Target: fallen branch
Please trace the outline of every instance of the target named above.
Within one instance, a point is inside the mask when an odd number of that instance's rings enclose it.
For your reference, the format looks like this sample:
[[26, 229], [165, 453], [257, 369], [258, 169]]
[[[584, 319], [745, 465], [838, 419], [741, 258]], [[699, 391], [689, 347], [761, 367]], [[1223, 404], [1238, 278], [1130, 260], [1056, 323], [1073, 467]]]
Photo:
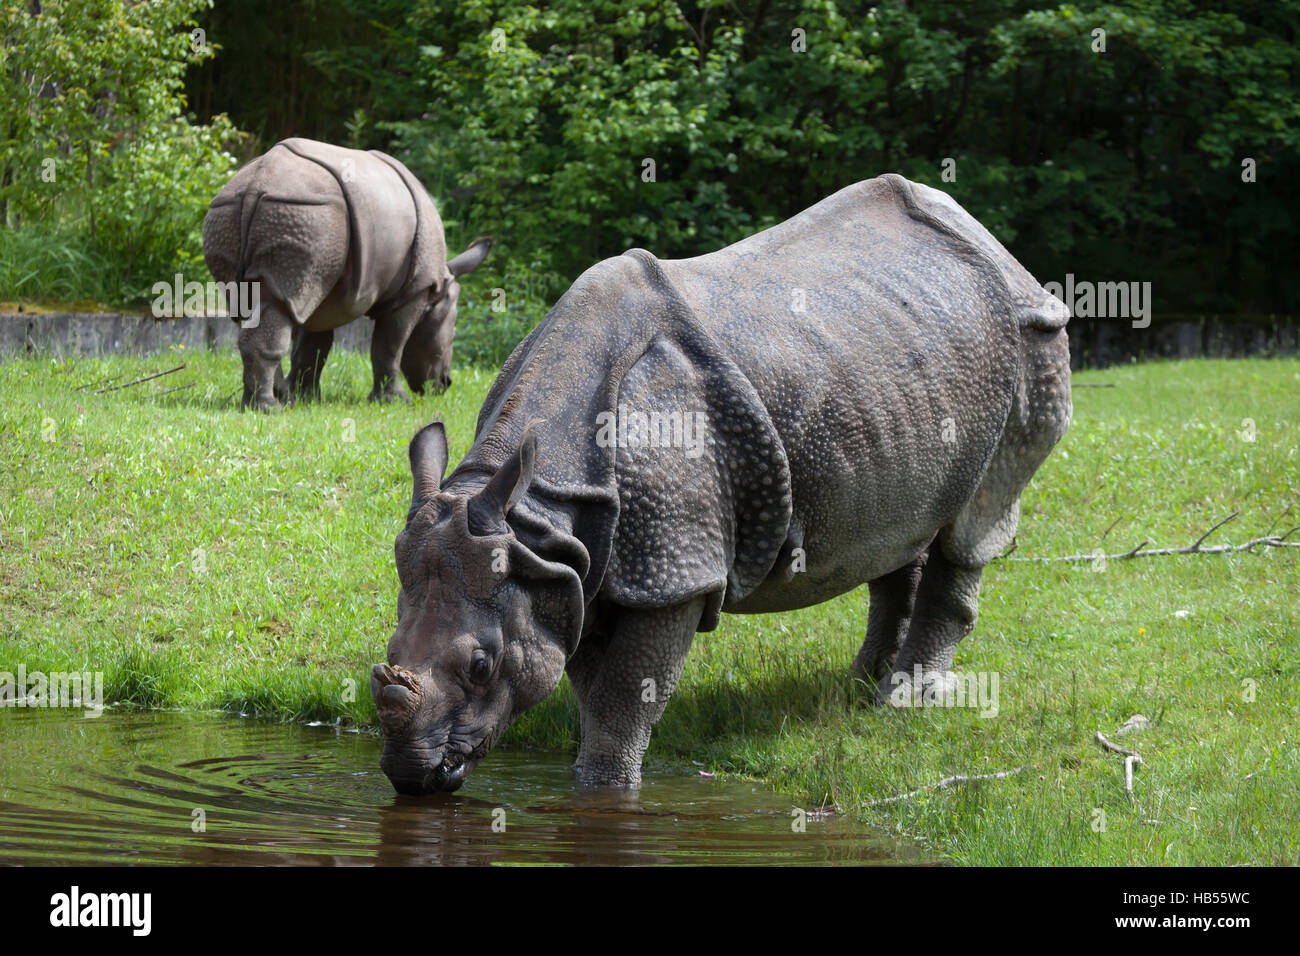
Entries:
[[1141, 758], [1135, 755], [1124, 757], [1125, 779], [1125, 791], [1131, 800], [1133, 797], [1133, 766], [1135, 762], [1141, 765], [1142, 761]]
[[103, 388], [96, 390], [94, 394], [100, 394], [129, 387], [179, 371], [186, 367], [186, 363], [182, 363], [180, 366], [137, 379], [127, 383], [109, 388]]
[[1101, 560], [1125, 560], [1141, 557], [1198, 554], [1213, 554], [1249, 551], [1256, 547], [1300, 547], [1300, 541], [1290, 542], [1285, 540], [1300, 529], [1300, 524], [1279, 535], [1270, 534], [1235, 545], [1230, 544], [1202, 547], [1203, 542], [1213, 533], [1239, 516], [1240, 512], [1235, 512], [1213, 526], [1189, 546], [1178, 548], [1161, 548], [1143, 549], [1149, 543], [1146, 539], [1127, 551], [1110, 554], [1099, 553], [1044, 557], [1011, 557], [1014, 547], [998, 557], [1009, 561], [1028, 562], [1095, 562]]
[[1109, 740], [1098, 730], [1095, 735], [1095, 740], [1106, 750], [1115, 753], [1131, 757], [1136, 757], [1141, 762], [1140, 755], [1135, 751], [1120, 747]]
[[107, 385], [121, 378], [125, 373], [84, 384], [75, 388], [74, 391], [80, 391], [98, 386]]
[[1001, 779], [1015, 775], [1029, 768], [1025, 766], [1021, 766], [1012, 770], [990, 774], [976, 775], [954, 775], [943, 779], [939, 781], [899, 795], [868, 802], [862, 806], [867, 807], [884, 805], [908, 799], [922, 793], [954, 785], [981, 781]]
[[1269, 528], [1267, 534], [1271, 534], [1284, 517], [1293, 513], [1293, 508], [1289, 504], [1277, 517]]
[[1071, 383], [1071, 388], [1113, 388], [1117, 386], [1113, 383]]
[[1133, 800], [1133, 765], [1145, 765], [1140, 755], [1135, 751], [1120, 747], [1109, 740], [1098, 730], [1094, 739], [1106, 750], [1124, 756], [1125, 790], [1129, 798]]
[[175, 392], [194, 387], [196, 383], [190, 383], [174, 388], [173, 388], [158, 394], [156, 397], [161, 397]]
[[1235, 511], [1224, 519], [1213, 526], [1194, 542], [1190, 550], [1190, 554], [1199, 551], [1201, 545], [1212, 533], [1239, 516], [1240, 511]]

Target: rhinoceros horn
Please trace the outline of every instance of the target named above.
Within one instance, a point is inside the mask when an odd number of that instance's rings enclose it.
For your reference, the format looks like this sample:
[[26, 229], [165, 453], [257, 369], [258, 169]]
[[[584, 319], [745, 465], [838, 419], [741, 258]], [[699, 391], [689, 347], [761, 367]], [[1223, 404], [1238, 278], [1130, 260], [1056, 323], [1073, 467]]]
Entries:
[[411, 441], [409, 448], [409, 456], [414, 485], [410, 516], [414, 514], [438, 492], [449, 456], [445, 427], [441, 420], [435, 420], [418, 432]]
[[468, 507], [471, 530], [478, 534], [496, 533], [505, 530], [505, 517], [527, 491], [533, 477], [536, 454], [535, 426], [539, 423], [534, 420], [524, 429], [518, 453], [510, 456], [482, 490], [470, 500]]
[[371, 688], [380, 721], [389, 732], [398, 731], [408, 723], [415, 710], [422, 688], [418, 675], [402, 667], [376, 663], [371, 672]]

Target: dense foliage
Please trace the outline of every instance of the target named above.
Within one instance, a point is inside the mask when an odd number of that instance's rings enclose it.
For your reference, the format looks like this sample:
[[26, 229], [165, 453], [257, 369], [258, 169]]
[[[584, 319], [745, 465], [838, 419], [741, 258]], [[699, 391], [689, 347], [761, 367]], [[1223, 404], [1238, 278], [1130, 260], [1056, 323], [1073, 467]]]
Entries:
[[[125, 300], [142, 296], [154, 280], [200, 256], [202, 209], [234, 170], [235, 160], [223, 147], [233, 138], [233, 127], [223, 115], [202, 126], [184, 116], [184, 74], [191, 63], [213, 54], [200, 35], [191, 34], [192, 16], [205, 0], [165, 0], [143, 3], [126, 0], [50, 0], [41, 4], [6, 1], [0, 14], [0, 224], [34, 233], [39, 238], [6, 236], [0, 248], [36, 254], [24, 263], [8, 262], [3, 273], [16, 288], [0, 289], [0, 298], [20, 294], [51, 294], [40, 282], [69, 244], [81, 254], [66, 261], [83, 263], [105, 280], [106, 293]], [[114, 269], [95, 268], [107, 260]]]
[[[360, 140], [395, 151], [425, 179], [463, 236], [490, 231], [503, 238], [498, 265], [554, 278], [545, 288], [551, 297], [591, 262], [638, 244], [666, 257], [703, 253], [786, 217], [849, 183], [889, 170], [950, 190], [1040, 277], [1151, 281], [1158, 312], [1295, 312], [1300, 304], [1290, 273], [1291, 222], [1297, 211], [1300, 2], [1140, 0], [1059, 4], [1006, 0], [850, 3], [795, 0], [560, 0], [543, 4], [481, 0], [347, 0], [318, 31], [327, 35], [350, 17], [366, 42], [301, 51], [326, 88], [353, 93], [313, 130], [278, 129]], [[274, 61], [277, 47], [239, 54]], [[1254, 182], [1242, 181], [1246, 159], [1254, 160]], [[654, 160], [654, 183], [643, 177], [645, 160]], [[212, 15], [219, 19], [239, 6], [223, 4]]]
[[[106, 0], [70, 4], [58, 31], [26, 8], [7, 0], [4, 82], [24, 88], [22, 103], [4, 102], [5, 167], [30, 177], [33, 160], [59, 147], [76, 163], [68, 176], [101, 231], [109, 213], [179, 236], [180, 219], [197, 230], [201, 199], [227, 171], [214, 144], [226, 132], [223, 113], [252, 135], [240, 150], [246, 158], [291, 134], [392, 151], [414, 168], [440, 203], [454, 249], [487, 232], [500, 240], [487, 269], [467, 285], [467, 346], [494, 335], [488, 353], [509, 342], [588, 265], [633, 245], [669, 258], [704, 253], [795, 213], [842, 186], [890, 170], [949, 190], [1042, 279], [1150, 280], [1156, 312], [1299, 312], [1291, 223], [1300, 209], [1299, 0], [1136, 0], [1049, 4], [1040, 0], [876, 0], [876, 4], [809, 0], [556, 0], [535, 6], [513, 0], [289, 0], [269, 7], [254, 0], [223, 0], [197, 15], [216, 56], [192, 52], [184, 22], [197, 0], [145, 4]], [[108, 33], [104, 52], [74, 56], [78, 44], [95, 43], [105, 16], [144, 22], [155, 52], [122, 56], [135, 33]], [[99, 192], [128, 175], [167, 182], [170, 190]], [[59, 78], [61, 94], [42, 110], [32, 71]], [[188, 94], [198, 120], [185, 121], [175, 83], [188, 62]], [[50, 201], [23, 194], [25, 222], [50, 210]], [[505, 288], [505, 314], [487, 311], [491, 287]], [[14, 23], [47, 39], [16, 43]], [[45, 117], [39, 141], [21, 124]], [[118, 96], [104, 121], [105, 90]], [[36, 63], [62, 49], [56, 66]]]

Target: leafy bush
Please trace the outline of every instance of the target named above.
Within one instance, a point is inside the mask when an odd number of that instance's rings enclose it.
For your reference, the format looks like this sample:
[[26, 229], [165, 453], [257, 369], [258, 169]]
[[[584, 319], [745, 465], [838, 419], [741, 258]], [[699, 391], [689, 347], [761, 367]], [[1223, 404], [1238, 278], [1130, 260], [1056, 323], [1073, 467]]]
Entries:
[[111, 304], [126, 301], [128, 297], [122, 273], [116, 266], [112, 258], [93, 247], [87, 234], [64, 229], [51, 231], [39, 226], [15, 230], [0, 228], [0, 301], [20, 300], [71, 303]]
[[[491, 232], [510, 244], [500, 249], [561, 278], [550, 300], [591, 263], [637, 245], [668, 258], [702, 254], [790, 216], [850, 183], [890, 171], [945, 189], [991, 229], [1041, 280], [1062, 279], [1068, 271], [1096, 279], [1153, 282], [1158, 311], [1300, 312], [1300, 286], [1288, 281], [1292, 224], [1300, 198], [1300, 51], [1296, 45], [1300, 0], [1264, 4], [1225, 0], [1210, 10], [1189, 0], [1089, 1], [1043, 5], [1024, 0], [934, 0], [925, 4], [615, 0], [414, 0], [347, 0], [359, 22], [384, 24], [383, 50], [338, 48], [312, 58], [339, 78], [369, 77], [370, 146], [390, 148], [423, 178], [451, 220], [473, 233]], [[1242, 177], [1246, 159], [1255, 165], [1255, 182]], [[654, 182], [643, 176], [647, 159], [655, 162]]]
[[[145, 298], [151, 284], [179, 269], [202, 273], [201, 226], [205, 206], [233, 172], [236, 159], [224, 148], [237, 135], [225, 115], [201, 126], [184, 116], [183, 77], [189, 64], [214, 54], [204, 37], [190, 32], [193, 14], [208, 0], [164, 0], [142, 4], [128, 0], [52, 0], [37, 7], [11, 2], [0, 8], [0, 85], [0, 226], [54, 235], [85, 232], [91, 251], [111, 259], [121, 273], [120, 294], [127, 299]], [[0, 298], [15, 295], [14, 289], [0, 287]]]

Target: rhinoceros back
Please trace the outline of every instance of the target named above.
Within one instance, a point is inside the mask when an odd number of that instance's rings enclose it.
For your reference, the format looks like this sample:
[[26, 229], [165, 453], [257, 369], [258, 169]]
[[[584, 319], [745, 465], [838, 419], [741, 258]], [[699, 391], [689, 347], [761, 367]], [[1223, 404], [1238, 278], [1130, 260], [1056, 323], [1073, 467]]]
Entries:
[[848, 187], [779, 225], [705, 257], [661, 263], [665, 275], [700, 324], [747, 377], [780, 440], [788, 465], [793, 504], [784, 553], [804, 555], [807, 567], [794, 577], [782, 572], [783, 558], [752, 593], [729, 588], [729, 610], [772, 610], [817, 603], [906, 563], [959, 516], [977, 491], [993, 458], [1022, 385], [1022, 329], [1063, 325], [1065, 310], [967, 213], [941, 193], [890, 175]]
[[211, 272], [220, 281], [259, 282], [262, 300], [272, 299], [284, 305], [298, 324], [305, 323], [338, 282], [346, 267], [349, 245], [347, 208], [336, 180], [327, 170], [278, 145], [240, 170], [213, 200], [203, 225], [205, 259]]
[[[592, 561], [584, 586], [626, 606], [667, 606], [700, 594], [710, 595], [700, 629], [715, 627], [719, 610], [766, 611], [816, 604], [905, 564], [971, 510], [1016, 409], [1024, 405], [1025, 335], [1056, 339], [1057, 311], [1008, 254], [1005, 264], [948, 209], [936, 212], [899, 177], [882, 177], [847, 188], [786, 222], [717, 252], [689, 260], [662, 261], [639, 249], [598, 264], [584, 273], [508, 360], [482, 409], [475, 445], [457, 470], [494, 472], [517, 446], [525, 423], [538, 421], [539, 479], [521, 507], [543, 507], [552, 526], [570, 528], [585, 543]], [[602, 439], [599, 417], [626, 414], [685, 424], [698, 421], [693, 448], [661, 426], [659, 444]], [[997, 542], [978, 513], [966, 538], [982, 549]]]
[[287, 139], [241, 170], [214, 199], [204, 225], [205, 257], [218, 279], [261, 282], [264, 298], [269, 295], [285, 305], [297, 323], [306, 324], [327, 299], [332, 315], [325, 323], [327, 328], [367, 313], [376, 303], [397, 304], [416, 292], [443, 281], [445, 258], [441, 222], [423, 189], [389, 157], [302, 139]]
[[990, 261], [1007, 284], [1014, 316], [1020, 326], [1049, 332], [1064, 329], [1070, 315], [1064, 304], [1047, 292], [986, 228], [944, 192], [919, 183], [912, 183], [892, 174], [880, 178], [890, 181], [900, 199], [912, 217], [978, 248]]

